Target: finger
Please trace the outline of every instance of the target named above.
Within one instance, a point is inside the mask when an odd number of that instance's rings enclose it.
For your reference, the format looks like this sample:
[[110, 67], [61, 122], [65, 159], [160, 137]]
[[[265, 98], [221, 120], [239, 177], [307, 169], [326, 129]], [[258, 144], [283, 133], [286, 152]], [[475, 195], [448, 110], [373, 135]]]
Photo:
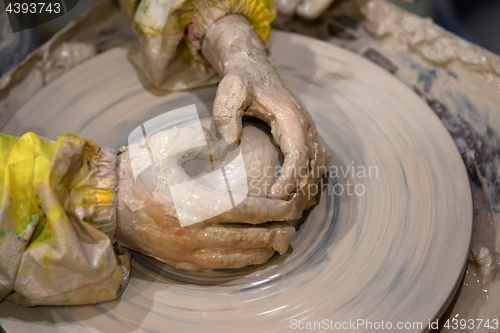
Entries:
[[282, 166], [280, 176], [273, 185], [270, 190], [270, 198], [284, 200], [296, 192], [297, 188], [302, 187], [302, 182], [307, 179], [308, 169], [308, 149], [306, 145], [301, 143], [299, 144], [293, 141], [297, 138], [294, 136], [285, 135], [282, 136], [280, 144], [281, 147], [285, 147], [285, 149], [281, 148], [284, 154], [284, 162]]
[[244, 200], [235, 207], [219, 215], [209, 219], [205, 222], [210, 223], [230, 223], [236, 221], [241, 223], [256, 224], [254, 225], [265, 223], [271, 221], [285, 221], [297, 219], [301, 217], [307, 203], [297, 200], [283, 201], [285, 200], [276, 200], [269, 198], [247, 196]]
[[309, 178], [311, 177], [311, 172], [309, 163], [314, 157], [318, 140], [318, 135], [316, 127], [310, 115], [292, 93], [288, 98], [291, 104], [282, 103], [289, 114], [289, 115], [276, 117], [276, 131], [275, 136], [284, 156], [284, 161], [282, 165], [280, 176], [270, 190], [270, 197], [276, 199], [285, 199], [289, 197], [301, 188], [305, 187]]
[[[210, 251], [202, 250], [198, 251], [191, 256], [190, 257], [191, 264], [198, 269], [233, 269], [242, 268], [251, 265], [258, 265], [267, 262], [276, 252], [272, 249], [268, 248], [257, 249], [241, 250], [233, 252], [229, 252], [221, 250], [208, 250]], [[188, 267], [180, 267], [177, 263], [176, 266], [180, 268], [189, 269]]]
[[305, 19], [309, 20], [313, 20], [319, 17], [322, 13], [326, 11], [335, 0], [305, 0], [298, 5], [296, 11], [299, 16]]
[[283, 16], [292, 16], [294, 15], [296, 11], [298, 6], [302, 0], [276, 0], [275, 3], [278, 13]]
[[244, 225], [235, 223], [220, 225], [204, 225], [193, 228], [190, 236], [194, 238], [193, 241], [197, 249], [223, 249], [227, 252], [263, 248], [270, 248], [282, 254], [286, 252], [295, 235], [295, 228], [285, 222], [272, 223], [261, 225]]
[[213, 120], [217, 131], [224, 141], [237, 144], [242, 134], [242, 118], [244, 111], [248, 106], [250, 104], [251, 98], [247, 85], [239, 76], [230, 75], [223, 78], [218, 87], [213, 109]]
[[[310, 128], [315, 125], [303, 115], [305, 111], [301, 105], [295, 102], [294, 96], [289, 92], [285, 90], [271, 95], [267, 98], [259, 100], [247, 110], [246, 114], [250, 116], [254, 116], [262, 119], [270, 125], [273, 137], [278, 144], [284, 156], [284, 162], [281, 169], [279, 177], [270, 190], [270, 198], [285, 200], [296, 191], [297, 187], [301, 187], [308, 176], [309, 149], [308, 146], [310, 140], [315, 140], [315, 137], [310, 135]], [[268, 115], [262, 110], [272, 110], [272, 114]]]

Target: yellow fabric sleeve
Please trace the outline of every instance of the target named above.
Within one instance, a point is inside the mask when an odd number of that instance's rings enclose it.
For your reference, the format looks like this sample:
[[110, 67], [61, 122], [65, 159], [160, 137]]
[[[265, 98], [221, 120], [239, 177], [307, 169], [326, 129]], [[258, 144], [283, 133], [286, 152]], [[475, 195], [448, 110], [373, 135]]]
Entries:
[[0, 300], [6, 298], [23, 305], [62, 305], [95, 303], [113, 299], [120, 295], [127, 282], [129, 269], [129, 253], [113, 246], [112, 241], [116, 226], [116, 206], [115, 202], [116, 182], [116, 155], [113, 150], [102, 149], [90, 141], [69, 134], [60, 136], [54, 141], [43, 138], [30, 132], [19, 138], [0, 133], [0, 259]]
[[141, 42], [131, 53], [131, 58], [146, 78], [152, 83], [154, 87], [166, 90], [183, 90], [213, 84], [219, 81], [215, 72], [200, 54], [201, 41], [209, 26], [219, 19], [230, 14], [240, 14], [245, 16], [252, 25], [256, 34], [264, 44], [270, 39], [271, 23], [276, 16], [276, 12], [273, 0], [141, 0], [138, 4], [122, 0], [124, 10], [129, 11], [136, 6], [134, 25]]

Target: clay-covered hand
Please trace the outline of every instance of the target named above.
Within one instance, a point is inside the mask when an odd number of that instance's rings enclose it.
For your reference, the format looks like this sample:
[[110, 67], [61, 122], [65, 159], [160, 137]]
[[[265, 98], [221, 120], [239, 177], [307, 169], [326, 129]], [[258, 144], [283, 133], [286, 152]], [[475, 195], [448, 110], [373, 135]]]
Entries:
[[328, 9], [335, 0], [275, 0], [275, 2], [278, 12], [281, 16], [290, 17], [296, 14], [301, 17], [305, 19], [312, 20], [318, 18], [324, 11]]
[[203, 40], [202, 52], [205, 57], [216, 70], [221, 78], [213, 108], [214, 123], [220, 136], [227, 142], [238, 143], [242, 133], [242, 115], [260, 118], [271, 127], [271, 132], [285, 157], [280, 176], [270, 190], [269, 197], [276, 199], [288, 199], [299, 189], [303, 187], [310, 175], [307, 171], [319, 148], [317, 131], [311, 116], [291, 91], [286, 88], [267, 55], [265, 48], [255, 34], [252, 27], [244, 17], [239, 15], [229, 15], [214, 23], [207, 31]]
[[[117, 240], [119, 244], [180, 268], [188, 270], [237, 268], [264, 263], [277, 252], [286, 253], [295, 234], [295, 227], [285, 222], [261, 223], [263, 222], [292, 220], [299, 217], [310, 201], [304, 198], [292, 201], [279, 201], [262, 197], [274, 179], [272, 171], [264, 174], [264, 170], [273, 170], [279, 167], [279, 151], [268, 134], [256, 127], [247, 125], [239, 147], [246, 170], [238, 169], [238, 160], [226, 166], [225, 179], [213, 179], [208, 185], [199, 174], [215, 174], [210, 167], [211, 161], [216, 168], [220, 160], [224, 159], [225, 151], [218, 151], [219, 144], [211, 143], [211, 154], [207, 156], [203, 147], [189, 150], [192, 141], [198, 139], [196, 127], [176, 128], [160, 132], [137, 144], [122, 148], [117, 171], [118, 179]], [[248, 184], [248, 196], [235, 207], [225, 211], [226, 180], [234, 191], [240, 183]], [[171, 151], [173, 146], [186, 153], [163, 159], [162, 152]], [[151, 164], [149, 152], [159, 163]], [[181, 184], [180, 188], [172, 189], [172, 182]], [[186, 226], [194, 218], [202, 221]], [[143, 170], [135, 178], [134, 171]], [[201, 132], [209, 139], [213, 135]], [[238, 194], [232, 191], [233, 198]], [[150, 150], [141, 149], [142, 145]]]

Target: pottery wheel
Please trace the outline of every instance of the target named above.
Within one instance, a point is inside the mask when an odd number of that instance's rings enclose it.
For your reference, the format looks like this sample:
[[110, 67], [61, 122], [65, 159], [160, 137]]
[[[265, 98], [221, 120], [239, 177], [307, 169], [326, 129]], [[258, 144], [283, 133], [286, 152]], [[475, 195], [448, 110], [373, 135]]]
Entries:
[[[266, 265], [238, 270], [197, 273], [181, 271], [134, 252], [129, 285], [119, 300], [94, 306], [21, 308], [8, 301], [0, 302], [0, 324], [9, 332], [267, 332], [288, 331], [294, 323], [319, 322], [330, 325], [352, 321], [391, 322], [394, 330], [398, 322], [421, 322], [422, 326], [403, 330], [420, 332], [443, 310], [461, 277], [468, 253], [472, 229], [472, 203], [467, 175], [460, 156], [450, 136], [431, 110], [415, 93], [384, 71], [360, 57], [332, 45], [311, 38], [275, 31], [269, 47], [274, 61], [286, 84], [303, 102], [314, 118], [323, 144], [333, 155], [320, 203], [306, 214], [288, 254], [271, 259]], [[212, 87], [157, 96], [146, 91], [140, 83], [124, 49], [113, 49], [80, 65], [49, 84], [20, 109], [0, 131], [7, 134], [20, 135], [29, 131], [51, 138], [66, 132], [94, 140], [100, 145], [115, 148], [126, 145], [128, 134], [141, 123], [171, 110], [195, 103], [201, 114], [209, 115], [217, 88]], [[370, 331], [370, 327], [358, 326], [357, 331]]]

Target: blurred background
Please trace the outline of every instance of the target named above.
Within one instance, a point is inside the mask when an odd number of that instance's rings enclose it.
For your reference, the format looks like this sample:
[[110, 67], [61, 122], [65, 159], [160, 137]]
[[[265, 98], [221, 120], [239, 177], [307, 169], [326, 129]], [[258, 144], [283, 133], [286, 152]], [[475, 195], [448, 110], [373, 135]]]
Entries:
[[[446, 29], [495, 53], [500, 54], [500, 0], [413, 0], [417, 3], [410, 3], [412, 0], [387, 0], [423, 17], [429, 17]], [[16, 42], [12, 44], [13, 35], [4, 11], [4, 7], [0, 8], [3, 13], [0, 12], [0, 60], [0, 75], [9, 69], [35, 48], [47, 40], [55, 33], [71, 21], [75, 19], [101, 0], [80, 0], [76, 7], [63, 16], [33, 29], [21, 32], [15, 38]], [[16, 53], [16, 57], [12, 59], [12, 53]], [[9, 51], [9, 57], [1, 55], [6, 55]], [[11, 61], [4, 60], [11, 57]], [[2, 47], [8, 44], [10, 47]]]

